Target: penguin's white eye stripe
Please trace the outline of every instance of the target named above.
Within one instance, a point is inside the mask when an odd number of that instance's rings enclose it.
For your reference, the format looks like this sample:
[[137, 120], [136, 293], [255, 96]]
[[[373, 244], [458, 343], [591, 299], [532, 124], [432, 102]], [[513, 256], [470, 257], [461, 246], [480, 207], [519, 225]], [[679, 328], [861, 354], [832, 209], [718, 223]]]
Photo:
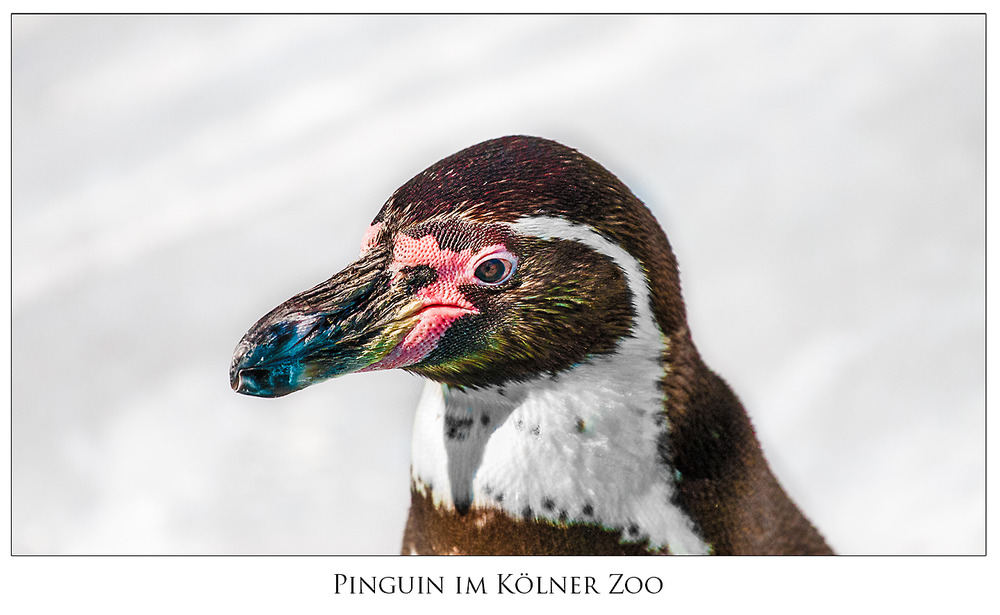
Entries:
[[654, 331], [660, 331], [652, 312], [650, 286], [638, 260], [621, 247], [601, 235], [588, 225], [575, 223], [561, 217], [547, 216], [525, 216], [509, 225], [516, 233], [541, 239], [559, 239], [579, 242], [597, 252], [611, 258], [624, 274], [629, 288], [633, 295], [633, 304], [640, 327], [647, 327]]

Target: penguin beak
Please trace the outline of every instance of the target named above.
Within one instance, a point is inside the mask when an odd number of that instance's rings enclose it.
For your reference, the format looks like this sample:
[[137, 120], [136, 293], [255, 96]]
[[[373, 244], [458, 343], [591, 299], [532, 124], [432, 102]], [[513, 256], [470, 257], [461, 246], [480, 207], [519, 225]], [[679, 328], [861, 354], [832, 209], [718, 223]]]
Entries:
[[265, 397], [279, 397], [326, 379], [361, 370], [377, 362], [394, 349], [412, 326], [414, 307], [410, 298], [400, 289], [393, 286], [387, 268], [390, 258], [389, 250], [376, 247], [327, 281], [288, 300], [260, 319], [246, 334], [236, 348], [230, 370], [230, 380], [233, 390], [243, 394]]

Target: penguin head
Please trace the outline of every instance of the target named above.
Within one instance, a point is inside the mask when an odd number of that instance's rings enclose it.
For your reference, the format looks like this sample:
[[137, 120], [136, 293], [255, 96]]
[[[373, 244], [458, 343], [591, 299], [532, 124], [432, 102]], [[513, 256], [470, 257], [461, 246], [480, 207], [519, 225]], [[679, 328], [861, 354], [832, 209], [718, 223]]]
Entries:
[[326, 281], [285, 301], [258, 321], [237, 345], [230, 371], [231, 386], [239, 393], [269, 397], [281, 396], [328, 378], [354, 372], [401, 368], [447, 385], [462, 387], [496, 386], [556, 374], [596, 357], [615, 353], [622, 338], [639, 334], [638, 320], [648, 313], [662, 336], [683, 326], [684, 316], [676, 265], [665, 236], [648, 209], [611, 173], [576, 150], [535, 137], [506, 137], [477, 144], [436, 163], [403, 185], [389, 198], [363, 237], [360, 258]]

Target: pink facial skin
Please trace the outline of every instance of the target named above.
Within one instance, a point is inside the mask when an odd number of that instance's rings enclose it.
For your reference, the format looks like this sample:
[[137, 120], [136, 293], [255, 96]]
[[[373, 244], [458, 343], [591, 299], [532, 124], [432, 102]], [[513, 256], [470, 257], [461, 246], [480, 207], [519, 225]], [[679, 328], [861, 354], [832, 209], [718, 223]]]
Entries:
[[430, 353], [453, 322], [462, 316], [479, 312], [466, 298], [458, 286], [470, 284], [487, 285], [473, 275], [477, 266], [485, 260], [492, 258], [503, 258], [516, 266], [516, 258], [501, 243], [474, 250], [470, 249], [457, 252], [440, 248], [436, 238], [429, 234], [417, 239], [401, 233], [396, 237], [393, 254], [393, 260], [389, 267], [397, 280], [403, 268], [421, 265], [428, 265], [436, 270], [437, 278], [434, 282], [419, 289], [414, 297], [422, 306], [416, 315], [417, 323], [406, 334], [401, 342], [383, 358], [359, 371], [370, 371], [403, 367], [419, 362]]
[[371, 248], [374, 244], [382, 227], [382, 223], [380, 221], [369, 226], [362, 239], [362, 244], [360, 252], [360, 256], [364, 256]]

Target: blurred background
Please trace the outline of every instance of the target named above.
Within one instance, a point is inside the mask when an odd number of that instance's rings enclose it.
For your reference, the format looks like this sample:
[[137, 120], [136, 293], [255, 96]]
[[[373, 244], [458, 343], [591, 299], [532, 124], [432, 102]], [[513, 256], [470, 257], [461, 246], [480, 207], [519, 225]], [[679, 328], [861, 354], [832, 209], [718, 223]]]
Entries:
[[609, 168], [648, 204], [665, 228], [679, 260], [693, 336], [706, 360], [742, 397], [777, 476], [835, 549], [843, 553], [983, 553], [985, 549], [985, 16], [29, 16], [12, 18], [12, 272], [13, 552], [18, 553], [397, 553], [407, 512], [410, 428], [421, 381], [401, 371], [352, 375], [276, 400], [247, 399], [230, 391], [227, 371], [235, 344], [255, 320], [286, 298], [331, 276], [355, 257], [365, 228], [394, 189], [433, 162], [473, 143], [508, 134], [542, 135], [579, 149]]

